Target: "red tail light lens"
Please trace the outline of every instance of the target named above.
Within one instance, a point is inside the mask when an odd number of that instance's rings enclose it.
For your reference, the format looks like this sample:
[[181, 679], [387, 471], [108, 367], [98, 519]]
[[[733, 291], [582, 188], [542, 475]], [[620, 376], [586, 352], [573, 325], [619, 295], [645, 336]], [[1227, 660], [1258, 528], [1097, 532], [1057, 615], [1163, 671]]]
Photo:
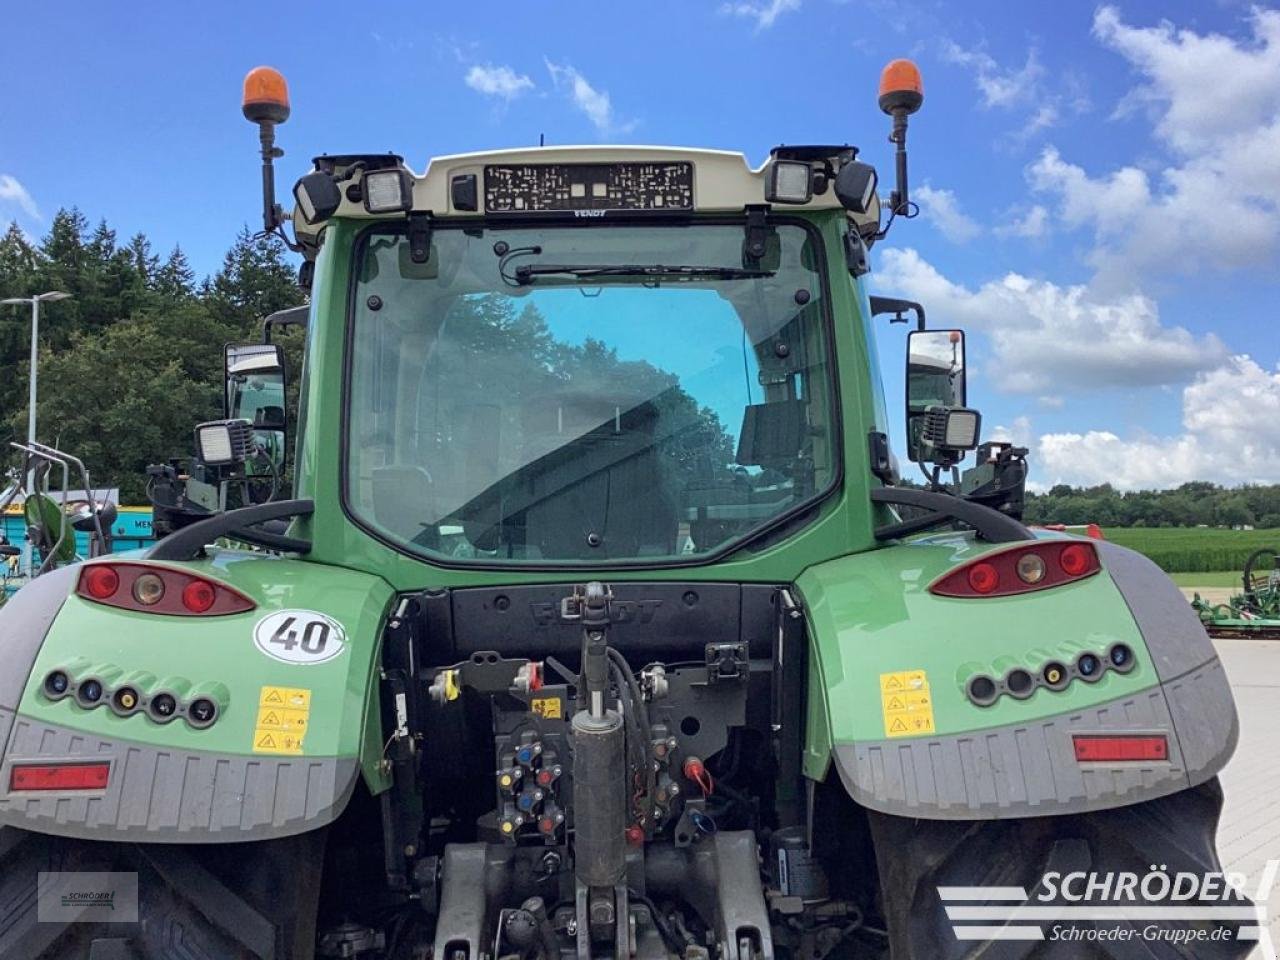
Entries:
[[1168, 759], [1168, 748], [1167, 737], [1163, 735], [1123, 736], [1090, 735], [1086, 736], [1073, 736], [1075, 756], [1078, 762], [1123, 762], [1164, 761]]
[[81, 585], [84, 591], [93, 599], [104, 600], [115, 594], [119, 586], [119, 576], [112, 567], [104, 565], [95, 565], [86, 568], [81, 580]]
[[1091, 549], [1081, 544], [1071, 544], [1060, 551], [1059, 560], [1063, 572], [1070, 576], [1079, 576], [1088, 571], [1093, 555]]
[[996, 567], [989, 563], [978, 563], [968, 568], [968, 582], [973, 591], [979, 594], [989, 594], [993, 592], [999, 587], [1000, 577]]
[[218, 616], [245, 612], [255, 608], [256, 604], [242, 593], [222, 583], [178, 569], [151, 564], [107, 561], [86, 564], [82, 568], [76, 590], [78, 595], [92, 601], [127, 610], [179, 616]]
[[11, 769], [9, 789], [13, 791], [46, 791], [101, 790], [106, 788], [109, 778], [110, 764], [105, 762], [85, 763], [37, 764], [14, 764]]
[[958, 598], [1016, 595], [1050, 588], [1083, 579], [1095, 574], [1102, 568], [1095, 548], [1091, 543], [1079, 541], [1041, 541], [1034, 544], [1022, 545], [992, 553], [952, 570], [935, 580], [928, 588], [934, 595]]
[[216, 588], [210, 582], [203, 580], [193, 580], [184, 588], [182, 598], [184, 606], [192, 613], [201, 614], [207, 612], [215, 603], [217, 596]]

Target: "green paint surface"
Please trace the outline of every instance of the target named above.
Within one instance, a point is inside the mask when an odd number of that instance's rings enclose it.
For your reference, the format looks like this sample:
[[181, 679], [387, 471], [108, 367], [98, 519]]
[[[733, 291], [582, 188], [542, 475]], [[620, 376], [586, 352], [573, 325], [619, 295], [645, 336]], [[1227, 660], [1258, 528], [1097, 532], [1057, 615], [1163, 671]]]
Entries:
[[[1017, 596], [962, 599], [938, 597], [927, 592], [928, 585], [945, 572], [994, 548], [959, 534], [926, 538], [816, 565], [801, 575], [797, 583], [809, 623], [814, 690], [823, 691], [821, 710], [810, 712], [810, 765], [825, 755], [827, 743], [886, 739], [880, 674], [924, 669], [932, 696], [936, 735], [958, 734], [988, 727], [1032, 721], [1136, 693], [1158, 683], [1150, 658], [1127, 604], [1105, 570], [1082, 581]], [[1026, 701], [1003, 696], [991, 707], [978, 707], [965, 696], [964, 683], [975, 671], [998, 677], [1016, 665], [1034, 672], [1050, 658], [1070, 662], [1084, 649], [1102, 654], [1117, 641], [1128, 644], [1136, 653], [1136, 666], [1126, 675], [1108, 671], [1094, 684], [1075, 679], [1063, 692], [1040, 688]]]
[[[108, 737], [147, 742], [155, 746], [233, 754], [251, 754], [261, 688], [270, 685], [311, 690], [309, 725], [303, 740], [304, 755], [327, 757], [360, 755], [367, 735], [366, 696], [372, 691], [381, 626], [392, 598], [391, 588], [375, 577], [317, 563], [235, 551], [212, 551], [208, 560], [174, 565], [222, 581], [252, 598], [258, 607], [247, 613], [214, 617], [182, 617], [130, 612], [71, 596], [56, 619], [39, 654], [19, 710], [28, 718]], [[141, 713], [120, 718], [105, 705], [86, 710], [68, 698], [52, 702], [41, 692], [41, 680], [50, 671], [79, 659], [118, 667], [126, 674], [141, 671], [156, 676], [154, 689], [170, 678], [186, 680], [193, 686], [216, 683], [226, 688], [226, 708], [216, 723], [204, 730], [192, 729], [182, 718], [160, 725]], [[333, 659], [317, 664], [287, 664], [262, 653], [254, 643], [254, 626], [267, 615], [282, 608], [316, 611], [338, 620], [347, 635], [343, 651]]]

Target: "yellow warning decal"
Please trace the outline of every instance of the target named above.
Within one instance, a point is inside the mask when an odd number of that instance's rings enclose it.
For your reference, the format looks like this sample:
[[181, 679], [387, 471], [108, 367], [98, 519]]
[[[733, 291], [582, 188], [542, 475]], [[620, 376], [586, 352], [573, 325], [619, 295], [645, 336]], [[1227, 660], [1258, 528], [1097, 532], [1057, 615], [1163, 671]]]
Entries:
[[291, 688], [276, 686], [263, 686], [261, 690], [259, 704], [265, 706], [280, 707], [294, 709], [309, 710], [311, 697], [310, 689]]
[[252, 746], [253, 752], [287, 755], [301, 755], [303, 751], [303, 741], [309, 722], [311, 691], [307, 689], [271, 686], [261, 688]]
[[562, 719], [562, 704], [559, 697], [549, 697], [533, 699], [530, 704], [531, 712], [545, 719]]
[[261, 707], [259, 712], [256, 724], [258, 728], [275, 729], [295, 733], [300, 736], [304, 734], [309, 716], [309, 710], [292, 710]]
[[901, 693], [911, 691], [928, 690], [928, 684], [925, 670], [914, 670], [880, 674], [880, 685], [882, 694], [889, 693]]
[[880, 683], [883, 717], [886, 736], [890, 738], [931, 734], [935, 732], [932, 698], [925, 670], [914, 670], [880, 674]]
[[282, 733], [277, 731], [259, 729], [255, 730], [253, 752], [292, 755], [302, 755], [302, 739], [295, 735]]

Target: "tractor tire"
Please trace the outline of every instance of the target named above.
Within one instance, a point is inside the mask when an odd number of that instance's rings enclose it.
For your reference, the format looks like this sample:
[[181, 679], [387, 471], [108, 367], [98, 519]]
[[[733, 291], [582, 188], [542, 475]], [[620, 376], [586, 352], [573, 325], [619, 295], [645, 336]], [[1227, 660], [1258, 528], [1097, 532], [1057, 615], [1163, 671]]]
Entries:
[[[309, 960], [314, 956], [316, 916], [326, 835], [324, 830], [268, 841], [210, 845], [152, 844], [90, 841], [45, 835], [0, 826], [0, 960]], [[42, 923], [37, 920], [37, 873], [55, 871], [129, 872], [138, 874], [138, 922], [88, 923]]]
[[[1235, 938], [1240, 923], [1214, 920], [1184, 921], [1051, 919], [1017, 921], [1018, 926], [1040, 926], [1045, 940], [958, 940], [937, 888], [967, 886], [1022, 887], [1031, 906], [1066, 906], [1059, 888], [1056, 899], [1041, 903], [1035, 895], [1044, 874], [1131, 872], [1141, 880], [1155, 867], [1165, 869], [1171, 879], [1179, 870], [1202, 875], [1222, 870], [1214, 843], [1223, 798], [1217, 779], [1156, 800], [1086, 814], [979, 821], [918, 820], [868, 812], [880, 878], [882, 907], [892, 960], [973, 960], [1013, 960], [1017, 958], [1106, 958], [1223, 960], [1246, 956], [1257, 943]], [[1219, 937], [1179, 944], [1143, 936], [1151, 928], [1183, 931], [1200, 928], [1212, 933]], [[1133, 929], [1121, 939], [1104, 939], [1090, 935], [1120, 928]], [[1174, 900], [1145, 900], [1137, 890], [1135, 904], [1178, 906]], [[1006, 900], [976, 901], [953, 906], [1010, 906]], [[992, 919], [972, 921], [975, 925], [1002, 926], [1009, 921]], [[1232, 899], [1229, 906], [1251, 906], [1251, 900]], [[1103, 905], [1098, 901], [1070, 903], [1074, 906]]]

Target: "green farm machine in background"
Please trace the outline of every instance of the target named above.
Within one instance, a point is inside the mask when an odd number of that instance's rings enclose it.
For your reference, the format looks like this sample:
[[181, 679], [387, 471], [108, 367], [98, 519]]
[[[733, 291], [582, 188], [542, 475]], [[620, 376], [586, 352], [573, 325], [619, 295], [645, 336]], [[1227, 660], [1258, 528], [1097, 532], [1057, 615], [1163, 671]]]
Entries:
[[[882, 75], [879, 106], [891, 117], [897, 176], [883, 214], [876, 172], [851, 145], [778, 146], [757, 170], [736, 153], [664, 147], [549, 147], [436, 157], [419, 176], [394, 154], [321, 155], [294, 187], [291, 216], [274, 201], [275, 129], [290, 113], [283, 77], [263, 67], [246, 77], [244, 112], [260, 129], [266, 228], [301, 253], [307, 339], [296, 411], [287, 408], [282, 356], [267, 343], [228, 351], [226, 418], [198, 426], [195, 462], [152, 471], [161, 541], [141, 556], [99, 558], [37, 578], [0, 612], [0, 958], [352, 958], [402, 960], [734, 960], [1083, 955], [1081, 942], [1008, 941], [981, 915], [1013, 890], [1036, 899], [1049, 875], [1217, 871], [1218, 773], [1234, 751], [1238, 722], [1225, 675], [1198, 618], [1154, 564], [1116, 545], [1022, 525], [1025, 450], [980, 441], [980, 416], [967, 402], [964, 334], [927, 328], [921, 304], [867, 295], [870, 252], [897, 217], [908, 218], [907, 121], [924, 100], [915, 65], [895, 60]], [[37, 876], [59, 871], [109, 871], [137, 878], [138, 915], [37, 923]], [[925, 486], [904, 484], [891, 450], [876, 344], [877, 315], [907, 318], [906, 455], [924, 468]], [[1195, 957], [1241, 956], [1234, 925], [1199, 919]], [[1120, 921], [1162, 930], [1176, 921]], [[1147, 956], [1183, 955], [1161, 942]]]
[[1262, 548], [1251, 553], [1244, 565], [1242, 577], [1242, 591], [1223, 603], [1213, 603], [1204, 599], [1197, 593], [1191, 601], [1210, 635], [1216, 637], [1247, 637], [1280, 638], [1280, 552], [1273, 548]]

